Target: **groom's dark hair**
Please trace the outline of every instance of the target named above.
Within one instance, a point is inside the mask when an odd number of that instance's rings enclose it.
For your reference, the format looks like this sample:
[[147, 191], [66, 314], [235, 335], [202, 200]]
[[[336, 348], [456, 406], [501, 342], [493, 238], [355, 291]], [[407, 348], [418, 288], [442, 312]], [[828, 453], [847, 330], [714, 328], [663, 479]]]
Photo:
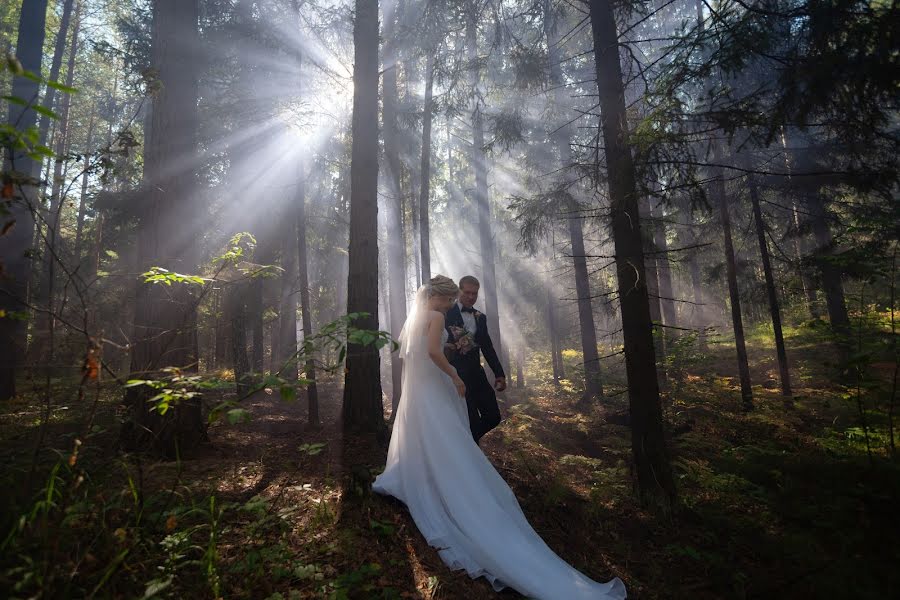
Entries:
[[480, 288], [480, 283], [478, 279], [470, 275], [462, 277], [459, 281], [459, 285], [460, 289], [463, 285], [469, 284]]

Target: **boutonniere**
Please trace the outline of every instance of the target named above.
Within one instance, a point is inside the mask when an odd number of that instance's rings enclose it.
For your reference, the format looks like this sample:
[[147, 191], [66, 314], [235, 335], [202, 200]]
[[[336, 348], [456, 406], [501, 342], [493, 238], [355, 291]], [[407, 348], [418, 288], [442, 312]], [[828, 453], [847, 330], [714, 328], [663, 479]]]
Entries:
[[473, 311], [473, 315], [476, 319], [481, 317], [482, 315], [479, 311], [475, 310]]

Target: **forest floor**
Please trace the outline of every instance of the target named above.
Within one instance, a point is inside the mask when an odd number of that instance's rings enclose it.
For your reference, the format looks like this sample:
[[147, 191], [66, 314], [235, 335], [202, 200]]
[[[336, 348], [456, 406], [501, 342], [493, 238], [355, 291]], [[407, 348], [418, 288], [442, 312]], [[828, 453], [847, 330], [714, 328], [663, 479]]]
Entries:
[[[869, 460], [854, 388], [832, 383], [828, 363], [834, 359], [813, 328], [788, 330], [788, 348], [795, 380], [793, 403], [786, 403], [771, 384], [777, 374], [765, 332], [749, 337], [756, 410], [741, 412], [731, 345], [721, 344], [672, 363], [665, 405], [681, 508], [673, 518], [654, 515], [636, 504], [632, 490], [626, 396], [607, 383], [610, 398], [582, 409], [568, 379], [557, 385], [542, 375], [547, 356], [532, 356], [527, 373], [537, 373], [526, 386], [502, 394], [504, 422], [484, 439], [481, 447], [514, 490], [529, 520], [552, 549], [595, 580], [622, 577], [632, 598], [889, 598], [900, 590], [899, 468], [887, 458], [883, 397], [871, 396], [865, 409], [873, 458]], [[322, 427], [307, 427], [304, 402], [284, 403], [275, 394], [260, 393], [247, 401], [253, 420], [239, 425], [215, 425], [202, 455], [170, 462], [128, 459], [115, 453], [117, 405], [113, 391], [103, 392], [95, 430], [77, 447], [73, 441], [91, 403], [56, 403], [45, 438], [57, 451], [40, 452], [37, 470], [30, 467], [40, 407], [26, 398], [0, 408], [0, 457], [4, 462], [4, 526], [0, 586], [4, 596], [25, 598], [41, 591], [45, 597], [375, 598], [486, 599], [498, 596], [485, 581], [449, 571], [422, 538], [402, 504], [370, 493], [370, 478], [383, 467], [386, 450], [366, 437], [344, 437], [339, 423], [340, 395], [336, 382], [321, 384]], [[893, 362], [866, 365], [876, 381], [893, 372]], [[521, 597], [508, 589], [499, 598]]]

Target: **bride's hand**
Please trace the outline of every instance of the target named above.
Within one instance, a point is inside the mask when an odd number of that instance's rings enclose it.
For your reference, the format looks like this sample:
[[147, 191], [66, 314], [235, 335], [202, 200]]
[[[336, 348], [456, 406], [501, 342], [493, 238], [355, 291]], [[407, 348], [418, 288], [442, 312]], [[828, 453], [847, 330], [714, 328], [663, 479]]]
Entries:
[[460, 397], [465, 397], [466, 387], [464, 383], [458, 375], [453, 378], [453, 383]]

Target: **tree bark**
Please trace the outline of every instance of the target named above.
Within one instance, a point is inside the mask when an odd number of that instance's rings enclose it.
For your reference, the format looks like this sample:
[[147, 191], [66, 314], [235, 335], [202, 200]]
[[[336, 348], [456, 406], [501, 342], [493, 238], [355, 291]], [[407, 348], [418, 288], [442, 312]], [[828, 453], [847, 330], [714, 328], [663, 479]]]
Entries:
[[433, 53], [429, 53], [426, 59], [426, 84], [423, 113], [423, 127], [421, 157], [421, 184], [419, 206], [419, 230], [421, 282], [426, 283], [431, 279], [430, 262], [430, 224], [429, 224], [431, 164], [431, 138], [433, 114], [433, 95], [434, 61]]
[[[138, 228], [138, 266], [142, 272], [156, 265], [181, 273], [194, 273], [198, 264], [194, 239], [197, 232], [192, 230], [196, 175], [187, 160], [173, 161], [173, 157], [192, 157], [197, 149], [198, 87], [194, 58], [199, 44], [198, 21], [198, 0], [155, 0], [153, 11], [152, 64], [157, 71], [162, 85], [154, 97], [145, 144], [144, 189]], [[161, 368], [169, 366], [191, 371], [197, 368], [197, 314], [195, 293], [185, 284], [164, 285], [146, 284], [140, 281], [136, 292], [131, 372], [135, 378], [157, 377]], [[125, 401], [131, 408], [133, 422], [125, 424], [122, 441], [128, 449], [150, 451], [172, 458], [185, 453], [205, 439], [205, 425], [199, 399], [184, 400], [164, 415], [159, 414], [147, 400], [152, 391], [141, 387], [130, 388]]]
[[[653, 236], [655, 255], [655, 260], [657, 268], [659, 300], [664, 324], [671, 327], [677, 327], [677, 320], [670, 264], [667, 251], [667, 237], [664, 206], [660, 202], [654, 209], [652, 214], [654, 219]], [[669, 335], [666, 329], [663, 329], [664, 337]], [[672, 329], [672, 335], [678, 330]]]
[[[248, 283], [249, 289], [247, 293], [248, 323], [250, 330], [250, 354], [251, 368], [257, 378], [261, 377], [265, 369], [265, 352], [264, 293], [265, 279], [261, 277], [254, 277]], [[261, 248], [259, 252], [261, 264], [270, 264], [268, 252]]]
[[222, 369], [229, 365], [230, 347], [230, 315], [226, 314], [225, 309], [226, 304], [223, 300], [225, 292], [221, 287], [213, 291], [214, 297], [213, 309], [214, 313], [214, 344], [212, 365], [212, 369]]
[[[0, 278], [0, 308], [8, 314], [24, 313], [27, 309], [28, 284], [31, 274], [31, 260], [28, 255], [35, 229], [31, 208], [37, 208], [38, 197], [37, 180], [41, 166], [40, 161], [33, 160], [25, 153], [5, 153], [3, 173], [6, 179], [3, 186], [13, 185], [13, 201], [8, 204], [9, 215], [4, 215], [2, 222], [4, 226], [11, 221], [16, 224], [0, 240], [0, 261], [5, 271], [5, 277]], [[41, 60], [44, 41], [47, 0], [23, 0], [19, 19], [16, 55], [25, 70], [37, 74], [41, 74]], [[16, 394], [15, 378], [26, 350], [27, 340], [26, 320], [3, 317], [0, 321], [0, 347], [5, 349], [0, 360], [0, 401], [13, 398]], [[23, 106], [9, 102], [8, 123], [17, 130], [24, 131], [36, 125], [36, 114], [33, 105]], [[36, 102], [40, 84], [25, 77], [13, 76], [11, 95], [29, 102]]]
[[[348, 313], [367, 313], [353, 322], [356, 326], [371, 330], [378, 330], [378, 262], [377, 221], [379, 37], [377, 0], [355, 0], [354, 39], [354, 91], [352, 125], [350, 227], [349, 238], [349, 261], [347, 307]], [[383, 412], [379, 351], [372, 345], [348, 344], [343, 402], [343, 416], [345, 428], [373, 433], [381, 439], [386, 433]]]
[[[297, 199], [296, 205], [298, 268], [298, 284], [300, 291], [300, 302], [303, 342], [309, 340], [312, 334], [311, 309], [309, 287], [308, 266], [307, 223], [305, 186], [299, 188], [302, 192]], [[319, 425], [319, 409], [315, 365], [310, 357], [304, 364], [304, 378], [311, 381], [306, 387], [308, 410], [308, 424], [315, 427]], [[301, 177], [306, 174], [302, 171]]]
[[477, 65], [478, 55], [477, 35], [478, 11], [476, 2], [469, 2], [466, 35], [470, 61], [472, 65], [472, 118], [473, 126], [472, 164], [475, 175], [475, 204], [477, 208], [482, 272], [481, 288], [483, 292], [488, 329], [498, 356], [503, 356], [503, 347], [499, 324], [499, 314], [498, 295], [495, 268], [495, 252], [492, 232], [490, 203], [488, 194], [486, 157], [484, 151], [484, 131], [480, 84], [480, 70]]
[[[298, 275], [296, 246], [298, 237], [296, 229], [297, 223], [294, 215], [297, 209], [295, 205], [296, 199], [288, 198], [285, 208], [281, 239], [282, 276], [279, 305], [278, 346], [273, 371], [281, 370], [281, 376], [294, 383], [298, 376], [298, 367], [296, 359], [297, 347], [297, 300], [296, 287]], [[300, 202], [304, 201], [302, 190], [298, 195]], [[302, 179], [297, 183], [302, 189]]]
[[831, 258], [834, 253], [834, 244], [827, 220], [829, 216], [826, 210], [824, 197], [819, 196], [810, 199], [808, 204], [811, 215], [813, 231], [817, 247], [815, 253], [818, 266], [821, 276], [826, 303], [832, 330], [838, 339], [838, 345], [845, 350], [849, 346], [850, 324], [843, 290], [841, 269]]
[[[42, 268], [39, 274], [36, 294], [31, 302], [46, 309], [36, 314], [34, 327], [33, 346], [29, 353], [37, 364], [42, 366], [50, 372], [53, 361], [51, 343], [57, 325], [54, 304], [56, 269], [56, 256], [60, 255], [59, 244], [59, 232], [62, 204], [64, 200], [61, 196], [65, 177], [63, 171], [63, 167], [70, 145], [69, 117], [70, 113], [71, 99], [69, 95], [65, 95], [62, 100], [59, 120], [56, 125], [53, 170], [49, 211], [47, 218], [46, 248], [43, 253], [44, 258]], [[73, 85], [80, 26], [80, 16], [81, 6], [79, 5], [74, 17], [74, 25], [69, 52], [65, 85], [70, 87]]]
[[82, 182], [77, 220], [76, 231], [73, 254], [77, 264], [81, 264], [82, 250], [83, 230], [87, 207], [87, 191], [89, 180], [90, 170], [92, 166], [91, 161], [91, 157], [93, 150], [93, 139], [95, 124], [95, 108], [92, 107], [88, 130], [84, 159], [84, 172], [82, 176]]
[[[706, 332], [706, 323], [704, 317], [704, 298], [702, 288], [702, 282], [700, 266], [698, 259], [699, 248], [688, 251], [686, 259], [691, 285], [693, 289], [693, 305], [690, 310], [690, 327], [697, 331], [699, 349], [703, 352], [707, 351]], [[678, 228], [678, 239], [681, 247], [695, 246], [700, 244], [700, 239], [691, 228], [692, 215], [690, 203], [686, 196], [678, 200], [679, 219], [681, 222]]]
[[655, 244], [654, 232], [657, 225], [651, 198], [642, 195], [639, 205], [640, 216], [647, 219], [647, 224], [643, 232], [644, 240], [645, 264], [651, 318], [654, 324], [654, 332], [656, 333], [655, 344], [660, 385], [664, 387], [667, 385], [667, 371], [666, 367], [667, 355], [665, 332], [663, 325], [662, 303], [660, 291], [660, 279], [657, 264], [658, 253]]
[[[64, 0], [59, 32], [56, 38], [49, 76], [49, 81], [58, 81], [70, 23], [74, 0]], [[40, 145], [46, 145], [51, 120], [49, 116], [43, 114], [40, 119], [38, 128]], [[48, 110], [53, 111], [56, 99], [57, 89], [48, 86], [41, 106]]]
[[774, 334], [782, 391], [783, 396], [792, 396], [790, 377], [782, 329], [780, 310], [767, 244], [764, 224], [759, 201], [758, 190], [754, 176], [751, 173], [748, 177], [748, 184], [752, 205], [758, 241], [765, 280]]
[[[384, 150], [388, 173], [389, 187], [391, 191], [388, 202], [388, 224], [389, 234], [387, 238], [389, 285], [389, 299], [390, 331], [393, 336], [398, 336], [406, 318], [406, 256], [405, 239], [402, 215], [402, 205], [403, 191], [401, 183], [401, 166], [398, 137], [397, 41], [396, 34], [395, 19], [393, 15], [385, 23], [385, 37], [388, 41], [389, 47], [384, 61], [386, 65], [383, 76], [383, 122]], [[391, 354], [392, 404], [392, 418], [396, 411], [400, 400], [402, 388], [402, 362], [397, 354]]]
[[582, 401], [601, 398], [603, 394], [599, 357], [587, 265], [580, 217], [568, 216], [569, 230], [575, 273], [575, 282], [585, 373], [585, 391]]
[[526, 387], [525, 372], [524, 366], [526, 353], [524, 345], [520, 344], [517, 349], [516, 356], [516, 362], [517, 368], [516, 373], [516, 387], [521, 389]]
[[[585, 373], [585, 391], [582, 401], [601, 398], [603, 394], [598, 347], [584, 243], [582, 221], [577, 212], [578, 204], [574, 202], [566, 207], [570, 244], [575, 277], [577, 302]], [[551, 86], [556, 89], [555, 98], [556, 104], [561, 107], [565, 104], [562, 96], [563, 76], [558, 56], [559, 39], [555, 19], [552, 14], [549, 0], [543, 0], [544, 32], [547, 40], [550, 81]], [[566, 126], [557, 129], [551, 136], [557, 148], [559, 155], [561, 172], [567, 173], [572, 166], [571, 147], [571, 129]], [[566, 181], [567, 187], [571, 187], [575, 182]], [[553, 348], [555, 362], [558, 348]], [[561, 355], [559, 361], [561, 368]]]
[[246, 319], [246, 308], [245, 304], [248, 285], [246, 281], [238, 281], [224, 289], [225, 299], [225, 306], [224, 311], [229, 323], [230, 335], [230, 353], [234, 377], [236, 394], [241, 398], [248, 393], [252, 385], [250, 369], [250, 362], [247, 350]]
[[623, 83], [614, 13], [609, 0], [591, 0], [589, 5], [592, 30], [602, 130], [607, 168], [612, 223], [628, 385], [632, 446], [638, 490], [643, 503], [669, 510], [674, 506], [676, 492], [665, 441], [652, 335], [652, 325], [643, 256], [643, 238], [641, 234], [635, 179], [635, 170], [629, 145]]
[[551, 346], [551, 353], [554, 383], [559, 384], [560, 380], [565, 377], [565, 372], [561, 350], [561, 343], [559, 331], [559, 325], [556, 312], [555, 299], [553, 293], [553, 288], [548, 285], [547, 292], [547, 307], [548, 330]]
[[809, 312], [812, 319], [819, 319], [821, 316], [818, 304], [816, 285], [815, 281], [807, 271], [804, 264], [804, 259], [808, 254], [808, 246], [806, 235], [801, 232], [801, 224], [797, 202], [792, 200], [792, 217], [796, 235], [794, 241], [794, 250], [796, 258], [797, 270], [797, 275], [801, 285], [804, 298]]
[[[742, 402], [744, 410], [751, 410], [753, 406], [752, 392], [749, 369], [741, 311], [741, 305], [738, 287], [730, 217], [722, 170], [722, 167], [714, 167], [713, 188], [714, 201], [718, 202], [720, 213], [720, 221], [723, 231], [727, 277], [732, 321], [735, 338]], [[714, 163], [720, 161], [716, 152], [713, 158]]]

